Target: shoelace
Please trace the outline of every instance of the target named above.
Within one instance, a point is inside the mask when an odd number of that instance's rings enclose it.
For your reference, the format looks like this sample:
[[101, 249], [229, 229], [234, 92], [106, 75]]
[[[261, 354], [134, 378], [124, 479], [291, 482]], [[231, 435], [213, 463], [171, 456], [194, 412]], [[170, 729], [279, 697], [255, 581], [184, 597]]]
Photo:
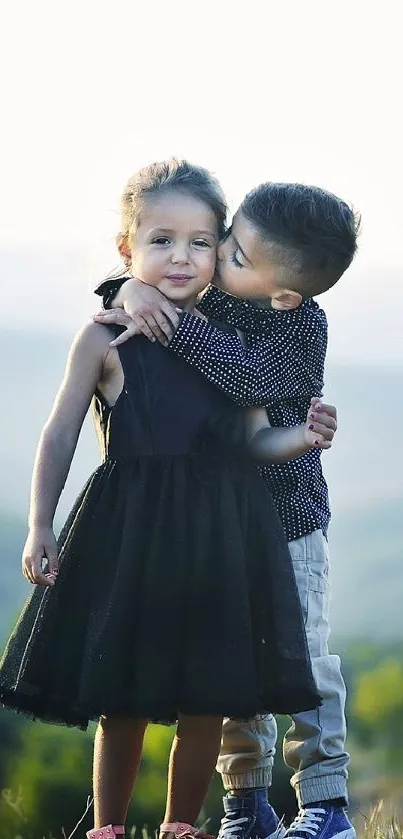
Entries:
[[300, 834], [302, 832], [304, 832], [314, 836], [318, 833], [323, 816], [326, 815], [326, 811], [321, 808], [306, 808], [300, 810], [298, 815], [294, 820], [291, 825], [288, 832]]
[[233, 819], [226, 817], [224, 817], [221, 822], [221, 828], [224, 833], [225, 830], [225, 837], [232, 837], [236, 838], [239, 832], [242, 831], [242, 826], [245, 822], [249, 822], [247, 817], [241, 817], [237, 819]]

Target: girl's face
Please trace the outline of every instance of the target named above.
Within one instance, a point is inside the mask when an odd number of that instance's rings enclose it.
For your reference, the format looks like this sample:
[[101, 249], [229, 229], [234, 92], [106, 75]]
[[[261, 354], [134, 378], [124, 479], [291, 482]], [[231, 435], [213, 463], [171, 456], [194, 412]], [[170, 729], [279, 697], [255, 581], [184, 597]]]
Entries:
[[137, 278], [161, 291], [167, 298], [177, 303], [182, 308], [193, 308], [199, 294], [212, 280], [215, 271], [218, 235], [217, 222], [213, 211], [203, 202], [185, 193], [170, 191], [157, 196], [151, 195], [143, 200], [138, 222], [132, 226], [129, 235], [132, 271]]

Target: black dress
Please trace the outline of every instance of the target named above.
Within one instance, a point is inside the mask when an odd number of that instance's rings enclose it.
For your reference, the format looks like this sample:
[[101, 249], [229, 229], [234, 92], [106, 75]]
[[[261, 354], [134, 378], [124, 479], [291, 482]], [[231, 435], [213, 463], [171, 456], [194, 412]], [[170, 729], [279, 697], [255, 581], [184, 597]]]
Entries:
[[168, 351], [140, 336], [118, 347], [124, 374], [124, 387], [113, 409], [98, 394], [94, 400], [95, 417], [105, 462], [92, 474], [75, 504], [59, 538], [60, 571], [54, 588], [35, 587], [7, 644], [0, 667], [0, 699], [4, 705], [41, 720], [84, 728], [102, 714], [145, 717], [158, 722], [174, 722], [180, 714], [217, 714], [245, 719], [266, 712], [292, 713], [316, 707], [319, 701], [311, 672], [302, 617], [289, 552], [272, 499], [244, 447], [243, 414], [224, 395]]

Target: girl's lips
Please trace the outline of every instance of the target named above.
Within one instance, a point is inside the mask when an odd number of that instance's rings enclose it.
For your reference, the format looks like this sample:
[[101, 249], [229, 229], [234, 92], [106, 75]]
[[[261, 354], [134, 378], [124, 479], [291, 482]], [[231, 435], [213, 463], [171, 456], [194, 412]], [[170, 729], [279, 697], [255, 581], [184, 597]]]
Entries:
[[167, 279], [172, 282], [176, 284], [185, 284], [189, 281], [193, 279], [193, 275], [178, 274], [174, 274], [176, 275], [167, 275]]

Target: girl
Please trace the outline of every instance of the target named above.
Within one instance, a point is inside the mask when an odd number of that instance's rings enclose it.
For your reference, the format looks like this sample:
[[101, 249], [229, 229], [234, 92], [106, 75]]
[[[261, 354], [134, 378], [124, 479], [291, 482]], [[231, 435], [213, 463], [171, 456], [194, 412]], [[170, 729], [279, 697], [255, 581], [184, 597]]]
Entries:
[[[92, 323], [82, 328], [71, 348], [65, 377], [39, 444], [33, 475], [28, 537], [23, 554], [23, 573], [36, 586], [8, 643], [0, 668], [0, 697], [4, 704], [41, 720], [86, 728], [89, 720], [99, 719], [94, 748], [94, 828], [86, 836], [96, 839], [123, 835], [127, 808], [140, 761], [144, 732], [149, 721], [179, 723], [170, 758], [167, 807], [161, 833], [182, 836], [200, 835], [194, 825], [212, 775], [219, 750], [223, 716], [246, 718], [270, 711], [284, 713], [316, 707], [319, 701], [312, 679], [302, 621], [288, 549], [270, 497], [245, 448], [247, 437], [258, 459], [295, 457], [316, 443], [328, 448], [332, 436], [324, 419], [314, 435], [308, 428], [269, 429], [265, 412], [255, 409], [246, 416], [202, 377], [144, 337], [111, 348], [117, 330]], [[122, 197], [122, 232], [118, 248], [136, 276], [159, 289], [182, 309], [191, 310], [214, 275], [217, 241], [224, 231], [226, 208], [219, 186], [206, 171], [180, 161], [149, 166], [130, 180]], [[92, 400], [104, 461], [85, 485], [56, 544], [52, 528], [55, 510], [69, 470], [81, 426]]]

